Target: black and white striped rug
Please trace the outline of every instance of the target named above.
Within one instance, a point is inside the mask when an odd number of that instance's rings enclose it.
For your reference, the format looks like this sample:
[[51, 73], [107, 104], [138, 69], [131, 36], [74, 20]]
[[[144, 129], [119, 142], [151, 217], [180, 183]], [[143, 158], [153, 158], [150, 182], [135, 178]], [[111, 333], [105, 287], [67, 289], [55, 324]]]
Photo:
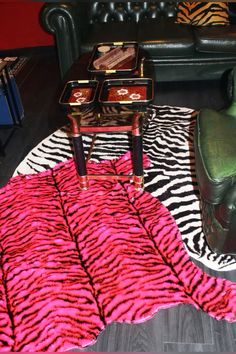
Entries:
[[[196, 112], [191, 109], [181, 107], [159, 106], [150, 106], [150, 117], [144, 125], [143, 139], [144, 143], [144, 151], [149, 157], [151, 161], [151, 167], [145, 171], [145, 189], [160, 200], [169, 210], [175, 219], [182, 235], [184, 244], [190, 256], [212, 269], [220, 271], [236, 270], [236, 257], [228, 255], [219, 255], [211, 251], [207, 245], [202, 231], [199, 194], [196, 180], [193, 141], [193, 134], [196, 117]], [[56, 164], [72, 157], [72, 144], [68, 127], [63, 127], [45, 139], [31, 151], [17, 168], [14, 175], [36, 173], [55, 166]], [[97, 135], [95, 146], [91, 157], [95, 161], [116, 158], [130, 149], [130, 137], [127, 133], [101, 134]], [[83, 135], [85, 150], [89, 149], [92, 139], [92, 135]], [[89, 120], [92, 114], [88, 113]]]

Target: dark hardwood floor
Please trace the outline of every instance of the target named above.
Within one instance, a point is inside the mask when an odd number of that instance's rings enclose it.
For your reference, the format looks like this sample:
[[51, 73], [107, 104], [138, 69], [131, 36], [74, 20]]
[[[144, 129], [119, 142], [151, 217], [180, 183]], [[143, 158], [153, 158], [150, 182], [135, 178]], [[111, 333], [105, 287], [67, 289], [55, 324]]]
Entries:
[[58, 102], [61, 81], [60, 81], [58, 65], [55, 56], [45, 55], [41, 56], [37, 55], [31, 58], [16, 77], [24, 108], [25, 114], [22, 123], [22, 127], [8, 128], [4, 128], [0, 129], [0, 136], [1, 140], [5, 146], [5, 157], [0, 157], [0, 183], [2, 187], [8, 180], [21, 160], [26, 156], [28, 152], [44, 138], [58, 128], [66, 123], [63, 113], [60, 108], [55, 102]]
[[[188, 305], [180, 305], [169, 309], [162, 310], [146, 323], [132, 325], [115, 323], [109, 325], [99, 337], [97, 342], [83, 351], [115, 352], [236, 352], [236, 323], [231, 324], [224, 321], [218, 321]], [[25, 116], [22, 122], [22, 127], [6, 129], [0, 128], [0, 137], [5, 145], [5, 156], [0, 156], [0, 186], [5, 185], [20, 162], [34, 146], [56, 129], [67, 123], [63, 113], [57, 103], [61, 89], [61, 85], [56, 57], [53, 53], [40, 54], [32, 55], [31, 58], [17, 76], [17, 79], [25, 111]], [[157, 83], [155, 103], [159, 105], [168, 105], [188, 107], [198, 110], [202, 108], [222, 109], [227, 103], [225, 95], [225, 84], [222, 80], [213, 82], [186, 83]], [[198, 264], [203, 269], [212, 275], [224, 277], [236, 282], [236, 271], [218, 273]], [[73, 351], [80, 351], [78, 348]], [[11, 134], [10, 140], [7, 138]]]

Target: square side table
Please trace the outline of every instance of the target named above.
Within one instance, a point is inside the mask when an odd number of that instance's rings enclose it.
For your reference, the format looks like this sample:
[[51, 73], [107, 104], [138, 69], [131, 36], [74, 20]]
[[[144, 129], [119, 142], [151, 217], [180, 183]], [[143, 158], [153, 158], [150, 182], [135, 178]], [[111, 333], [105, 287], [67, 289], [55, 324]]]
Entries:
[[[128, 111], [115, 114], [97, 114], [96, 117], [97, 124], [89, 125], [84, 125], [82, 122], [82, 113], [78, 112], [69, 113], [67, 116], [71, 124], [71, 131], [74, 149], [75, 159], [79, 179], [80, 189], [86, 190], [89, 186], [89, 179], [118, 180], [124, 180], [133, 182], [136, 189], [139, 190], [143, 188], [143, 157], [142, 132], [143, 112], [133, 111]], [[131, 132], [132, 138], [132, 152], [133, 174], [129, 175], [112, 175], [108, 174], [100, 175], [93, 175], [87, 174], [86, 161], [82, 138], [82, 133], [91, 133], [95, 134], [100, 133], [109, 133], [113, 132]], [[118, 124], [114, 124], [114, 118], [117, 118]], [[112, 124], [109, 124], [109, 120], [112, 116]]]

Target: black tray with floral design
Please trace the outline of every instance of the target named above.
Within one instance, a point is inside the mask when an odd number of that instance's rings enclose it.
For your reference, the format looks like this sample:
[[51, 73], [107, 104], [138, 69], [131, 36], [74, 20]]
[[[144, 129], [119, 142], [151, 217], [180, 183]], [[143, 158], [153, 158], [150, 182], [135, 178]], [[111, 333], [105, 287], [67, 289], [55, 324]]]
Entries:
[[100, 93], [99, 98], [99, 103], [104, 105], [115, 106], [125, 105], [132, 106], [145, 106], [151, 103], [153, 99], [154, 95], [153, 80], [149, 78], [126, 78], [122, 79], [112, 79], [104, 80]]
[[95, 103], [95, 99], [98, 87], [98, 81], [96, 80], [74, 80], [72, 81], [68, 81], [65, 86], [62, 93], [60, 98], [59, 101], [60, 104], [66, 107], [77, 107], [81, 108], [90, 106], [94, 104]]

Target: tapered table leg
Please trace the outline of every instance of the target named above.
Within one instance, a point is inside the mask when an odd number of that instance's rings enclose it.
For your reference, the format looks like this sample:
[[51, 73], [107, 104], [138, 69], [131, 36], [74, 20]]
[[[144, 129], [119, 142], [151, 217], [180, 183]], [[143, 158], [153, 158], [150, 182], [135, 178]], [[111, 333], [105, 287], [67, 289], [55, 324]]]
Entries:
[[74, 150], [74, 154], [76, 166], [77, 171], [79, 180], [80, 188], [84, 190], [88, 189], [88, 182], [86, 165], [86, 161], [85, 157], [83, 144], [82, 137], [80, 130], [80, 116], [77, 121], [76, 115], [70, 114], [66, 115], [70, 121], [71, 125], [71, 129], [72, 139]]
[[87, 175], [86, 162], [83, 145], [81, 133], [80, 135], [74, 136], [72, 138], [74, 149], [74, 153], [75, 157], [76, 167], [78, 173], [80, 188], [84, 190], [86, 190], [88, 187]]
[[140, 114], [138, 113], [134, 115], [132, 129], [132, 137], [133, 155], [133, 159], [134, 185], [137, 190], [143, 189], [144, 180], [143, 175], [143, 149], [142, 128], [142, 121], [141, 123], [142, 118]]

